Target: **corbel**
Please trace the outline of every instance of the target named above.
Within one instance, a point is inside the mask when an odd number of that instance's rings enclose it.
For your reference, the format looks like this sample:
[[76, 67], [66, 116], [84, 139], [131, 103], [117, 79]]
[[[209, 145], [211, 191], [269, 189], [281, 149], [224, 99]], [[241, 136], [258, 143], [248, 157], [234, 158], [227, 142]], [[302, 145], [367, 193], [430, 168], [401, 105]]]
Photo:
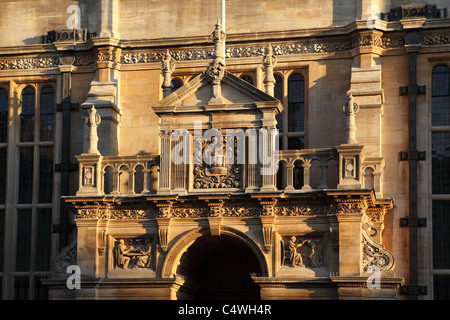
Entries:
[[272, 248], [273, 236], [274, 227], [276, 215], [275, 217], [274, 212], [274, 207], [277, 203], [277, 199], [264, 199], [258, 200], [262, 208], [260, 218], [262, 228], [262, 232], [264, 244], [264, 250], [266, 253], [270, 253]]
[[221, 227], [222, 221], [222, 217], [223, 205], [224, 201], [222, 200], [217, 200], [219, 201], [212, 202], [208, 202], [208, 204], [210, 212], [208, 217], [207, 217], [210, 227], [210, 232], [212, 236], [220, 236]]
[[160, 244], [161, 251], [164, 253], [167, 252], [168, 246], [168, 239], [169, 231], [171, 220], [171, 210], [173, 202], [172, 201], [168, 201], [163, 203], [157, 203], [156, 206], [158, 209], [158, 215], [156, 218], [158, 226], [158, 233]]

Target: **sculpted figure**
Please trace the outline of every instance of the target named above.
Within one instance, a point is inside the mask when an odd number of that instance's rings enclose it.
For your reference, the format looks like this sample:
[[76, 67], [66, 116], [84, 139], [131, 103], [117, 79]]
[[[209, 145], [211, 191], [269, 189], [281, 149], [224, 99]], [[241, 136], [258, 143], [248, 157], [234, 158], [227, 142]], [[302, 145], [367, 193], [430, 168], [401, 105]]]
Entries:
[[123, 239], [120, 239], [119, 243], [114, 247], [114, 258], [117, 266], [123, 266], [124, 269], [127, 268], [130, 261], [130, 257], [126, 256], [129, 252], [133, 250], [133, 248], [131, 247], [126, 246]]
[[146, 239], [142, 248], [138, 250], [138, 253], [141, 253], [142, 255], [137, 257], [137, 261], [133, 269], [140, 268], [138, 267], [147, 268], [150, 266], [151, 259], [150, 258], [151, 250], [151, 246], [150, 239]]
[[288, 244], [289, 256], [291, 264], [291, 267], [294, 267], [295, 265], [304, 266], [302, 256], [296, 249], [302, 246], [310, 240], [304, 240], [298, 243], [296, 243], [296, 237], [292, 236]]

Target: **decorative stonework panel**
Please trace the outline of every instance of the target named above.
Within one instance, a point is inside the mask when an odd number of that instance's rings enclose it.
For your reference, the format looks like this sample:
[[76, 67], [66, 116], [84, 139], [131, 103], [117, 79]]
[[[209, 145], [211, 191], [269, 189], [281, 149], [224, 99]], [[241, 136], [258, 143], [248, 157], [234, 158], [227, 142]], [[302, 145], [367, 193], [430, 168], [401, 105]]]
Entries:
[[155, 242], [153, 237], [147, 237], [145, 238], [121, 239], [115, 240], [115, 244], [112, 250], [113, 257], [114, 263], [114, 268], [129, 269], [135, 269], [142, 268], [147, 269], [153, 267], [153, 262], [154, 242]]
[[288, 266], [292, 268], [298, 267], [305, 268], [319, 268], [323, 266], [323, 239], [315, 238], [309, 238], [292, 236], [286, 238], [281, 241], [281, 262], [282, 266]]

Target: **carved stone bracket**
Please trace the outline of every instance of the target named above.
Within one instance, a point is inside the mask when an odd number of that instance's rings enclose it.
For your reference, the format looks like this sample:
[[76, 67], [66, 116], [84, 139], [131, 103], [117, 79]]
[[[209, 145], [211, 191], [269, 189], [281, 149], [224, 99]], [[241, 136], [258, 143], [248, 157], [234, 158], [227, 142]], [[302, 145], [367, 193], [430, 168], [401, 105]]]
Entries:
[[368, 218], [364, 216], [362, 226], [362, 265], [363, 271], [369, 271], [368, 268], [374, 266], [380, 270], [378, 271], [388, 271], [393, 269], [395, 265], [394, 257], [392, 253], [386, 249], [385, 249], [383, 245], [372, 239], [379, 232], [374, 227], [372, 222]]
[[167, 252], [168, 246], [168, 239], [170, 226], [171, 220], [170, 218], [156, 218], [158, 226], [158, 232], [160, 247], [162, 253], [163, 253]]
[[270, 253], [272, 249], [273, 237], [274, 228], [276, 216], [272, 215], [261, 215], [260, 218], [262, 226], [262, 232], [264, 244], [264, 250], [266, 253]]

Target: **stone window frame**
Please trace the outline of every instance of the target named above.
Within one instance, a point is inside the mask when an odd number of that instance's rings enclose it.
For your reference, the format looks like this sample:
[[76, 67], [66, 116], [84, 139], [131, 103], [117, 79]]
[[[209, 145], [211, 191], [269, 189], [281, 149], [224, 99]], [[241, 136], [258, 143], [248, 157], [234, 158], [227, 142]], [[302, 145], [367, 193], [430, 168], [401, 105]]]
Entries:
[[[56, 109], [58, 94], [56, 79], [13, 82], [14, 95], [19, 98], [8, 107], [13, 109], [11, 123], [8, 134], [11, 145], [8, 150], [8, 162], [15, 162], [14, 170], [8, 170], [10, 173], [6, 183], [15, 185], [14, 194], [8, 194], [5, 215], [9, 215], [10, 221], [6, 227], [5, 236], [8, 232], [11, 249], [9, 253], [10, 258], [5, 269], [10, 271], [3, 276], [10, 278], [8, 288], [2, 292], [7, 296], [17, 299], [39, 299], [44, 298], [45, 287], [38, 283], [38, 279], [48, 277], [51, 272], [51, 260], [56, 247], [56, 241], [52, 230], [59, 208], [59, 189], [55, 169], [55, 163], [57, 159], [58, 130], [58, 114]], [[20, 141], [20, 118], [22, 106], [21, 96], [22, 90], [31, 86], [35, 92], [34, 141], [26, 142]], [[18, 188], [20, 169], [20, 148], [33, 148], [33, 156], [32, 198], [30, 203], [19, 203]], [[39, 184], [40, 156], [41, 148], [49, 148], [53, 148], [53, 162], [52, 193], [51, 202], [39, 202]], [[30, 215], [29, 251], [30, 255], [27, 259], [30, 267], [25, 271], [17, 271], [16, 267], [18, 250], [17, 246], [19, 214], [20, 210], [24, 212], [28, 211]], [[53, 140], [49, 141], [41, 141], [40, 133], [41, 119], [41, 94], [43, 89], [49, 86], [53, 88], [54, 98]], [[38, 249], [43, 249], [38, 244], [41, 240], [38, 233], [38, 226], [43, 226], [48, 237], [47, 243], [49, 247], [44, 249], [49, 260], [47, 262], [48, 270], [37, 270]], [[23, 291], [19, 292], [19, 286]]]
[[[274, 69], [274, 77], [280, 76], [282, 80], [281, 95], [282, 98], [281, 101], [284, 107], [284, 109], [281, 115], [282, 119], [282, 126], [279, 132], [280, 145], [279, 146], [280, 150], [285, 150], [289, 149], [288, 138], [303, 138], [304, 147], [302, 148], [307, 148], [307, 116], [308, 112], [307, 93], [307, 86], [308, 80], [307, 71], [303, 68], [297, 68], [299, 69], [281, 70]], [[287, 119], [288, 121], [288, 96], [289, 98], [288, 85], [289, 77], [295, 74], [299, 74], [303, 76], [304, 84], [304, 131], [292, 132], [288, 130]]]
[[[450, 73], [450, 60], [442, 60], [438, 61], [434, 61], [430, 66], [429, 82], [430, 81], [429, 89], [430, 94], [429, 99], [429, 126], [430, 130], [429, 143], [428, 151], [430, 155], [430, 159], [432, 159], [432, 133], [450, 133], [450, 125], [444, 126], [433, 126], [432, 119], [432, 100], [433, 96], [432, 92], [433, 75], [433, 71], [436, 67], [440, 66], [444, 66], [448, 68]], [[434, 231], [435, 233], [434, 226], [431, 232], [431, 240], [432, 256], [431, 260], [433, 280], [433, 286], [439, 286], [440, 282], [435, 279], [445, 277], [444, 281], [448, 281], [450, 278], [450, 269], [437, 269], [435, 266], [435, 262], [433, 257], [434, 245]], [[445, 202], [450, 201], [450, 194], [441, 194], [433, 193], [432, 182], [432, 161], [430, 161], [429, 170], [429, 183], [431, 198], [431, 204], [430, 217], [432, 221], [433, 215], [433, 209], [435, 205], [439, 202], [443, 201]], [[436, 294], [436, 288], [434, 288], [433, 296]], [[437, 298], [434, 296], [435, 300]]]

